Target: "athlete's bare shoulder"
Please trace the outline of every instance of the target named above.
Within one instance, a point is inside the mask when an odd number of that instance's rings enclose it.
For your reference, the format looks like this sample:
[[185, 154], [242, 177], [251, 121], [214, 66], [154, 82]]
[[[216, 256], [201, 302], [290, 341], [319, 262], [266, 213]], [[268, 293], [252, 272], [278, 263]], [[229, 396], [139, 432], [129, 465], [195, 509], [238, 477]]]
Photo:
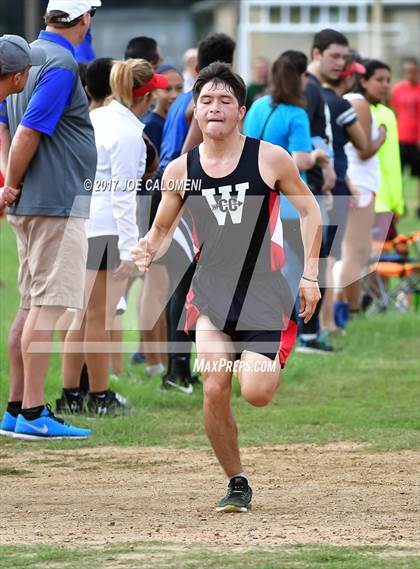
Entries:
[[290, 159], [290, 155], [284, 149], [279, 146], [266, 141], [261, 140], [260, 145], [260, 154], [262, 159], [264, 163], [271, 164], [278, 164], [279, 160], [285, 163]]
[[163, 183], [171, 179], [176, 180], [183, 180], [187, 178], [187, 154], [183, 154], [169, 163], [166, 168], [163, 175]]
[[168, 196], [172, 198], [178, 197], [184, 198], [185, 189], [187, 181], [187, 155], [184, 154], [169, 163], [164, 172], [162, 179], [162, 189], [170, 191], [164, 191], [165, 199], [168, 200]]
[[260, 173], [263, 179], [269, 186], [274, 188], [284, 174], [286, 174], [293, 165], [293, 160], [286, 150], [277, 145], [264, 141], [260, 141], [259, 166]]

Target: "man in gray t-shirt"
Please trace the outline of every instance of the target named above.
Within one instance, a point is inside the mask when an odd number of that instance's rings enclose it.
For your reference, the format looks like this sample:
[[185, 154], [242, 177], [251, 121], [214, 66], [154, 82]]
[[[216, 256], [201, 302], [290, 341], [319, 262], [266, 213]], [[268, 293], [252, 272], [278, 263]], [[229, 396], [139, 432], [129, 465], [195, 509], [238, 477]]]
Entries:
[[[81, 309], [83, 305], [87, 244], [84, 225], [89, 213], [89, 194], [84, 190], [86, 180], [94, 181], [97, 157], [93, 128], [89, 118], [87, 98], [80, 81], [73, 48], [85, 38], [96, 6], [102, 5], [99, 0], [50, 0], [45, 17], [46, 29], [32, 45], [45, 51], [47, 60], [43, 65], [31, 68], [26, 86], [21, 93], [10, 96], [0, 108], [0, 116], [4, 145], [3, 154], [5, 158], [9, 146], [4, 193], [8, 202], [8, 220], [16, 233], [20, 264], [19, 277], [21, 305], [9, 335], [9, 350], [11, 377], [8, 407], [3, 417], [0, 432], [29, 440], [48, 437], [83, 438], [90, 436], [90, 430], [77, 428], [58, 421], [45, 405], [44, 384], [49, 362], [52, 334], [57, 321], [67, 308]], [[12, 192], [19, 193], [17, 200], [9, 199]]]

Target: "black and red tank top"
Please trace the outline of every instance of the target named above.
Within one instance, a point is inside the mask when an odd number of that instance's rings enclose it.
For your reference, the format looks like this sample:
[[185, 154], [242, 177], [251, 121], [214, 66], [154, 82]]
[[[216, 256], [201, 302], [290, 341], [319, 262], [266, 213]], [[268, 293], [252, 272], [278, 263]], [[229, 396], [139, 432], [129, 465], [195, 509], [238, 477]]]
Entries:
[[258, 163], [260, 140], [246, 137], [243, 149], [240, 159], [234, 171], [226, 176], [218, 178], [211, 177], [203, 170], [200, 159], [199, 146], [192, 149], [187, 156], [187, 168], [190, 190], [185, 192], [185, 201], [194, 221], [194, 237], [195, 245], [200, 251], [199, 268], [234, 276], [245, 273], [267, 273], [280, 270], [284, 262], [283, 234], [280, 216], [280, 196], [278, 191], [268, 186], [261, 177]]

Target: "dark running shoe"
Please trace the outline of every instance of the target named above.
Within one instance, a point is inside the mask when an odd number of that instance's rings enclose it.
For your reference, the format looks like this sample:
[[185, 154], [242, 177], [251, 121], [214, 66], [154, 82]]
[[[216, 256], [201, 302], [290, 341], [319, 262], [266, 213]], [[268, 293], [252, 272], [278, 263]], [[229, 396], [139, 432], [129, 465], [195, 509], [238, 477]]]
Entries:
[[89, 393], [87, 404], [88, 410], [91, 413], [102, 416], [109, 415], [120, 415], [126, 413], [128, 409], [127, 406], [127, 400], [119, 394], [110, 390], [102, 395], [93, 394]]
[[216, 511], [221, 512], [246, 512], [251, 510], [252, 489], [250, 487], [246, 478], [239, 476], [231, 479], [228, 486], [228, 490], [226, 496], [217, 503]]
[[80, 391], [68, 392], [62, 390], [62, 394], [60, 398], [56, 400], [56, 413], [60, 415], [61, 414], [81, 414], [85, 411], [84, 396]]
[[202, 387], [202, 382], [199, 376], [197, 375], [191, 375], [191, 376], [189, 380], [190, 384], [197, 387]]
[[167, 374], [167, 375], [163, 376], [162, 381], [161, 388], [165, 390], [177, 389], [178, 390], [185, 394], [190, 395], [193, 393], [193, 385], [186, 379]]
[[191, 375], [190, 360], [189, 356], [177, 356], [169, 354], [168, 371], [162, 378], [162, 389], [177, 389], [184, 393], [189, 395], [193, 393], [193, 390], [202, 388], [201, 381], [197, 375]]
[[296, 348], [296, 352], [310, 354], [329, 355], [333, 354], [334, 350], [332, 345], [324, 335], [320, 333], [316, 338], [309, 340], [305, 340], [301, 338], [298, 339], [298, 343]]

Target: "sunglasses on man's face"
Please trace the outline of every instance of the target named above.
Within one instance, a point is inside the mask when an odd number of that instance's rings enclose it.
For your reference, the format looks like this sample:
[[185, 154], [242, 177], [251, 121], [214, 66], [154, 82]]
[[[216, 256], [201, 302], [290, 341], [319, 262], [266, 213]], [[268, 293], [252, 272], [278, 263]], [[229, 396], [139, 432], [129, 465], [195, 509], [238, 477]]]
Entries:
[[96, 12], [96, 8], [94, 7], [93, 7], [88, 11], [88, 15], [89, 14], [91, 18], [93, 18]]

